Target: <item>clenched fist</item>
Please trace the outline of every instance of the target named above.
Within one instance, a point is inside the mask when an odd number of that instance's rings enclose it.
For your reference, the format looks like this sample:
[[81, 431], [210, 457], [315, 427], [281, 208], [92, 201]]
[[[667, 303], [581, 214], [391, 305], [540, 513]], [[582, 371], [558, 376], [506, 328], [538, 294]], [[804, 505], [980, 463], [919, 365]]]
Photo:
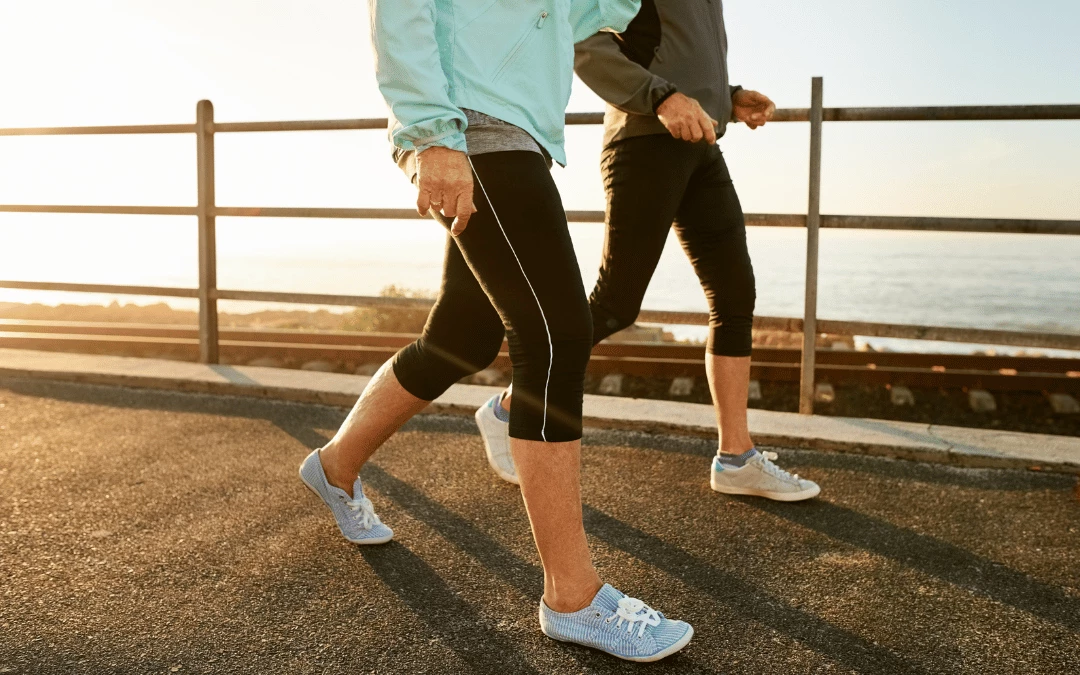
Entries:
[[717, 141], [716, 130], [718, 122], [710, 117], [701, 106], [698, 101], [681, 93], [677, 92], [666, 99], [657, 109], [657, 114], [660, 121], [674, 137], [690, 142], [697, 142], [705, 139], [709, 144], [713, 144]]

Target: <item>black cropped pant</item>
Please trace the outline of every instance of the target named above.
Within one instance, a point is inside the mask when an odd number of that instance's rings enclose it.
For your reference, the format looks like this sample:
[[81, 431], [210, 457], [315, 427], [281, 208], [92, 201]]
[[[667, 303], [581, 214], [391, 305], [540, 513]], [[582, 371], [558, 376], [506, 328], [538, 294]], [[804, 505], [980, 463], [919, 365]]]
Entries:
[[599, 278], [590, 299], [595, 343], [632, 324], [638, 315], [647, 288], [663, 250], [671, 223], [703, 287], [710, 309], [710, 330], [706, 349], [713, 355], [741, 357], [751, 354], [751, 331], [756, 298], [754, 274], [747, 247], [743, 212], [721, 151], [714, 144], [685, 142], [666, 135], [648, 135], [615, 142], [603, 150], [601, 165], [607, 200], [605, 244]]
[[[393, 361], [394, 373], [405, 389], [422, 400], [434, 400], [457, 381], [488, 366], [495, 358], [506, 334], [513, 366], [514, 394], [509, 433], [515, 438], [553, 442], [580, 439], [584, 374], [593, 342], [591, 317], [561, 200], [544, 158], [538, 152], [520, 151], [486, 154], [473, 157], [476, 212], [460, 236], [448, 237], [441, 288], [420, 339], [398, 352]], [[449, 230], [450, 221], [439, 216], [440, 222]]]

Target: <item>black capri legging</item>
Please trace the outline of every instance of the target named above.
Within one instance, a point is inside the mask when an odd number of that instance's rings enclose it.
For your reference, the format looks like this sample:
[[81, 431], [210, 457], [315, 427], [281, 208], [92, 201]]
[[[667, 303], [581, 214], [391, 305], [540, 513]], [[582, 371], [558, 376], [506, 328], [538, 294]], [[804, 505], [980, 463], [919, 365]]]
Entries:
[[751, 355], [753, 313], [756, 299], [754, 274], [747, 246], [743, 212], [721, 151], [715, 144], [685, 142], [667, 135], [650, 135], [620, 140], [603, 149], [601, 167], [607, 198], [607, 227], [600, 275], [590, 300], [593, 317], [595, 343], [632, 324], [638, 316], [644, 295], [664, 248], [671, 223], [701, 283], [710, 308], [710, 330], [707, 345], [709, 354], [740, 357]]
[[[561, 200], [544, 158], [536, 152], [516, 151], [485, 154], [473, 157], [476, 212], [461, 235], [448, 238], [441, 289], [420, 338], [397, 353], [392, 362], [395, 374], [404, 388], [422, 400], [434, 400], [460, 379], [483, 369], [495, 359], [506, 334], [513, 366], [514, 398], [510, 420], [510, 434], [513, 438], [552, 442], [577, 440], [581, 437], [583, 382], [592, 342], [592, 322]], [[449, 230], [450, 221], [439, 215], [440, 222]]]

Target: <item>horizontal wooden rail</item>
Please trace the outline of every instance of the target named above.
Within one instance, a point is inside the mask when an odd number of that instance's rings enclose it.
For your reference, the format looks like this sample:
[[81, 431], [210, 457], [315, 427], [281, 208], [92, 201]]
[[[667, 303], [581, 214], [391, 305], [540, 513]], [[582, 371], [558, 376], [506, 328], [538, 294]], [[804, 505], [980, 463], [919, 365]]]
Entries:
[[158, 125], [124, 125], [102, 126], [54, 127], [19, 128], [0, 128], [0, 136], [47, 136], [70, 135], [116, 135], [139, 134], [172, 134], [195, 133], [195, 124], [160, 124]]
[[4, 280], [0, 280], [0, 288], [9, 289], [94, 293], [100, 293], [116, 295], [126, 295], [197, 298], [199, 290], [191, 288], [121, 285], [52, 282], [39, 282]]
[[1050, 234], [1080, 235], [1080, 220], [957, 218], [889, 216], [822, 215], [821, 227], [829, 229], [857, 229], [990, 233]]
[[[1005, 105], [998, 106], [861, 107], [824, 108], [824, 120], [831, 122], [908, 121], [1000, 121], [1043, 120], [1080, 120], [1080, 105]], [[373, 130], [386, 130], [388, 123], [387, 118], [365, 118], [357, 119], [243, 122], [215, 122], [211, 130], [216, 133], [251, 132]], [[91, 135], [195, 133], [195, 124], [165, 124], [161, 125], [136, 125], [0, 128], [0, 136]], [[803, 108], [777, 109], [772, 122], [809, 122], [809, 109]], [[598, 125], [603, 123], [603, 113], [595, 112], [567, 113], [565, 120], [567, 125]]]
[[[1029, 234], [1080, 235], [1080, 221], [1047, 219], [1007, 219], [840, 215], [823, 215], [821, 227], [829, 229], [847, 229]], [[214, 207], [211, 214], [218, 217], [257, 217], [379, 220], [426, 219], [411, 208], [293, 207]], [[47, 213], [135, 215], [197, 215], [197, 207], [163, 206], [60, 205], [0, 205], [0, 213]], [[807, 216], [799, 214], [746, 214], [746, 226], [804, 228]], [[604, 211], [573, 210], [566, 212], [568, 221], [578, 223], [604, 223]]]
[[[979, 355], [940, 355], [817, 350], [817, 372], [821, 379], [835, 384], [902, 384], [929, 387], [982, 387], [995, 390], [1080, 392], [1080, 361], [1073, 359], [994, 357]], [[0, 347], [197, 360], [199, 345], [196, 326], [168, 326], [63, 322], [0, 322]], [[226, 363], [248, 363], [258, 359], [295, 367], [313, 360], [325, 360], [334, 368], [348, 373], [362, 365], [383, 363], [417, 336], [406, 334], [331, 333], [228, 328], [222, 330], [219, 344]], [[594, 349], [588, 368], [594, 375], [617, 373], [664, 379], [683, 376], [704, 377], [703, 346], [671, 343], [639, 343], [603, 342]], [[753, 378], [778, 382], [799, 382], [801, 350], [762, 347], [753, 349], [751, 372]], [[511, 366], [505, 343], [493, 367], [506, 371]]]
[[[983, 344], [1004, 346], [1048, 348], [1080, 351], [1080, 335], [1019, 331], [828, 320], [818, 320], [818, 332], [824, 334], [849, 335]], [[394, 307], [412, 309], [428, 309], [434, 301], [428, 299], [351, 295], [217, 289], [211, 295], [218, 300], [228, 300], [372, 308]], [[0, 280], [0, 288], [191, 298], [197, 297], [197, 289], [144, 286], [35, 282]], [[654, 310], [641, 310], [638, 322], [674, 325], [708, 325], [708, 313]], [[755, 317], [754, 329], [794, 333], [802, 333], [802, 319], [785, 317]]]
[[390, 307], [424, 309], [430, 309], [433, 300], [423, 299], [344, 295], [262, 291], [231, 290], [217, 289], [210, 295], [219, 300], [231, 300], [341, 306], [372, 308], [377, 307]]
[[413, 208], [355, 208], [313, 207], [219, 207], [212, 209], [214, 215], [220, 217], [262, 217], [285, 218], [307, 218], [392, 220], [401, 219], [426, 219], [428, 216], [422, 216]]
[[[817, 364], [883, 368], [903, 367], [927, 369], [938, 367], [952, 371], [968, 371], [995, 372], [1003, 368], [1032, 373], [1080, 374], [1080, 358], [1063, 358], [1039, 356], [1004, 356], [1000, 355], [885, 352], [817, 348]], [[416, 340], [417, 334], [255, 327], [222, 327], [219, 332], [222, 339], [231, 341], [334, 345], [399, 348]], [[0, 335], [14, 333], [56, 334], [88, 336], [114, 336], [198, 339], [196, 324], [171, 324], [5, 319], [0, 319]], [[593, 357], [689, 360], [700, 363], [704, 356], [705, 345], [682, 342], [630, 342], [608, 340], [593, 348]], [[787, 347], [759, 346], [754, 349], [754, 363], [799, 363], [801, 349]]]
[[365, 118], [357, 119], [293, 121], [230, 122], [215, 122], [211, 130], [215, 133], [311, 131], [381, 130], [385, 131], [388, 127], [388, 120], [384, 118]]
[[851, 321], [818, 320], [818, 332], [842, 335], [858, 335], [862, 336], [984, 344], [1003, 346], [1032, 347], [1071, 350], [1080, 350], [1080, 335], [1022, 331], [1011, 331], [987, 329], [878, 323]]
[[158, 206], [126, 206], [104, 205], [0, 205], [0, 213], [45, 213], [78, 214], [138, 215], [174, 215], [191, 216], [196, 215], [196, 207]]

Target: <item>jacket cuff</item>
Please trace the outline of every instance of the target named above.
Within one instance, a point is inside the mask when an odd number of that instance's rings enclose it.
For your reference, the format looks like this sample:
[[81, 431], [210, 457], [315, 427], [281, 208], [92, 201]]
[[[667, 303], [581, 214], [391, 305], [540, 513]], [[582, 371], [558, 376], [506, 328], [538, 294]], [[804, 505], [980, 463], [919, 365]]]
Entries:
[[741, 85], [731, 85], [730, 88], [730, 96], [732, 97], [738, 92], [744, 89]]
[[432, 120], [400, 129], [393, 133], [393, 142], [395, 146], [408, 151], [419, 153], [433, 146], [440, 146], [464, 152], [467, 148], [464, 131], [465, 121], [454, 118]]
[[654, 114], [657, 113], [658, 108], [669, 98], [676, 93], [678, 93], [677, 87], [673, 84], [668, 83], [664, 86], [656, 88], [650, 93], [653, 100], [652, 107]]
[[444, 147], [463, 152], [467, 152], [467, 146], [464, 132], [458, 131], [453, 131], [441, 136], [428, 139], [424, 139], [423, 143], [415, 144], [415, 149], [418, 154], [431, 147]]

